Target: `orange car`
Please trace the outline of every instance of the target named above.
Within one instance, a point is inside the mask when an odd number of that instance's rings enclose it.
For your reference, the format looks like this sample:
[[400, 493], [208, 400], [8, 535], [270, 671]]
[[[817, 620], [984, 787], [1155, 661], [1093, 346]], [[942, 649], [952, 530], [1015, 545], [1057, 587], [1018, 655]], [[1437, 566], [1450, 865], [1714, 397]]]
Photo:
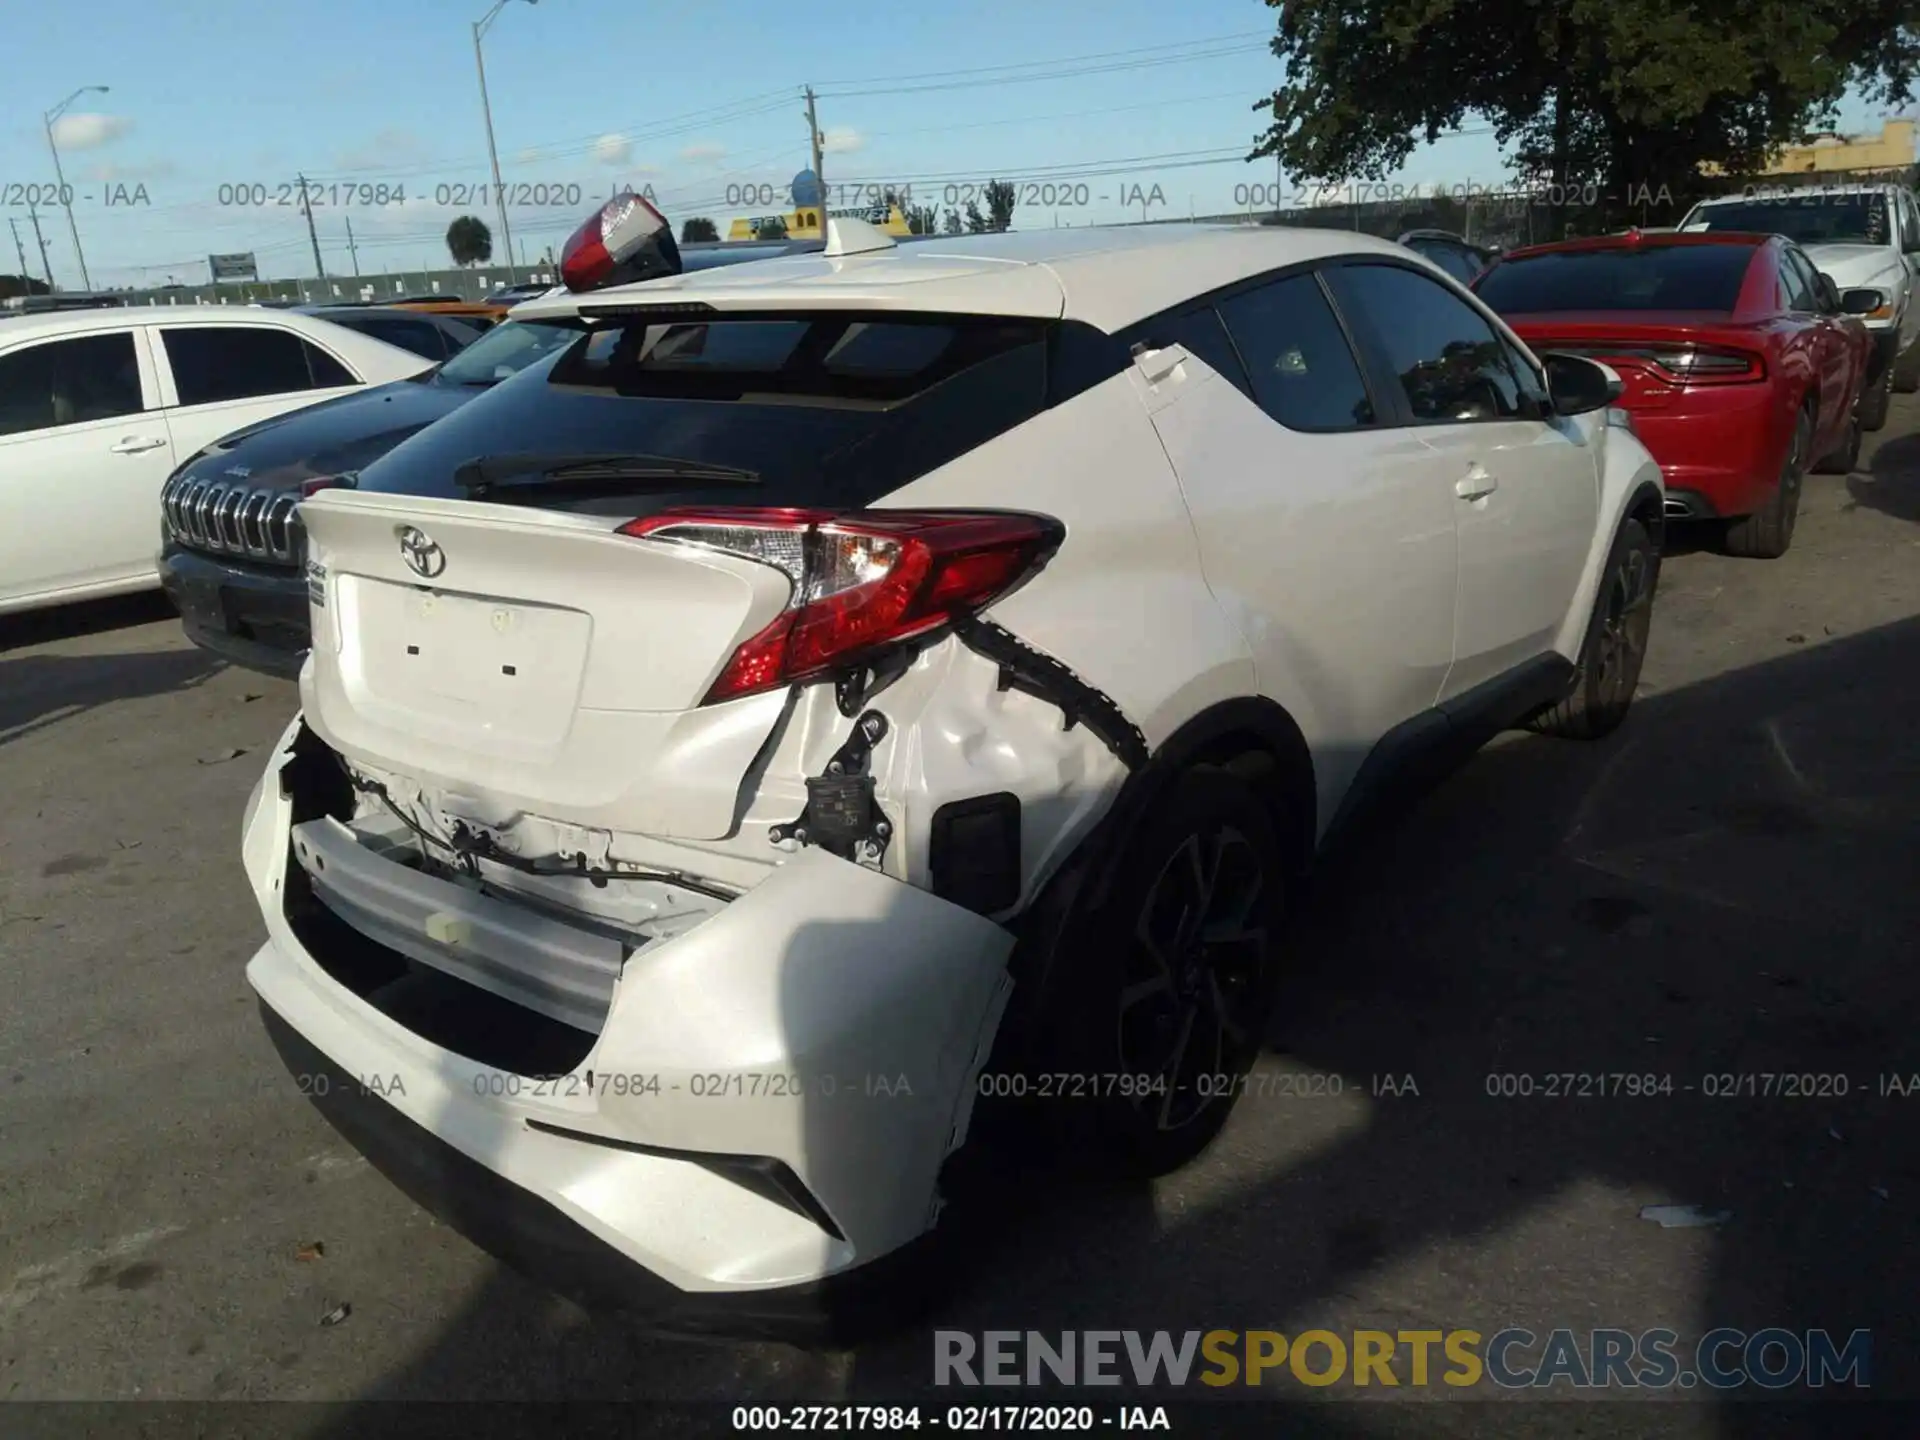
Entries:
[[452, 316], [483, 327], [489, 327], [505, 318], [510, 305], [488, 301], [469, 301], [428, 297], [424, 298], [403, 298], [375, 303], [393, 307]]

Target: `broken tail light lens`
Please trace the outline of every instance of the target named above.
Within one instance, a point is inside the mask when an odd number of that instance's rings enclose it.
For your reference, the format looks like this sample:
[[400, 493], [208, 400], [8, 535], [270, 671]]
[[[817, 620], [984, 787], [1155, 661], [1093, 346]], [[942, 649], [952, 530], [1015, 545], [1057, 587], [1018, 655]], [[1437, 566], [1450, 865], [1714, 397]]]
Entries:
[[563, 247], [560, 266], [561, 280], [568, 291], [578, 293], [680, 273], [682, 266], [670, 225], [660, 211], [640, 196], [628, 191], [614, 196], [572, 234]]
[[1043, 566], [1065, 534], [1057, 520], [1018, 512], [930, 511], [869, 511], [849, 513], [753, 507], [672, 509], [628, 523], [619, 532], [630, 537], [696, 545], [765, 563], [785, 573], [793, 586], [786, 610], [736, 649], [705, 697], [707, 705], [779, 687], [868, 661], [892, 646], [930, 632], [1001, 598]]

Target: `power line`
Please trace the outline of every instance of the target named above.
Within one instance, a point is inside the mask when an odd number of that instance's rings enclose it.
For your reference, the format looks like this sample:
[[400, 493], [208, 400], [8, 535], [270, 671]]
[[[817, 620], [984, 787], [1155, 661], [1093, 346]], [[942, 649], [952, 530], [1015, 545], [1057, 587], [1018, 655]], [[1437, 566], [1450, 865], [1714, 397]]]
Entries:
[[[611, 136], [629, 144], [643, 144], [706, 129], [713, 129], [784, 110], [798, 92], [797, 86], [623, 130], [607, 131], [592, 137], [522, 147], [508, 163], [520, 167], [591, 154]], [[315, 173], [322, 178], [354, 179], [405, 178], [456, 173], [469, 166], [485, 164], [485, 157], [456, 159], [432, 159], [387, 166], [357, 166]]]
[[1271, 39], [1271, 32], [1249, 31], [1188, 41], [1164, 42], [1147, 46], [1075, 56], [982, 67], [826, 81], [825, 85], [865, 86], [871, 84], [960, 79], [1028, 69], [1065, 66], [1165, 53], [1224, 44]]
[[822, 99], [870, 98], [1054, 81], [1103, 74], [1129, 72], [1254, 53], [1265, 47], [1240, 45], [1154, 58], [1061, 68], [1033, 73], [992, 75], [971, 79], [929, 82], [923, 84], [864, 86], [854, 89], [821, 92]]

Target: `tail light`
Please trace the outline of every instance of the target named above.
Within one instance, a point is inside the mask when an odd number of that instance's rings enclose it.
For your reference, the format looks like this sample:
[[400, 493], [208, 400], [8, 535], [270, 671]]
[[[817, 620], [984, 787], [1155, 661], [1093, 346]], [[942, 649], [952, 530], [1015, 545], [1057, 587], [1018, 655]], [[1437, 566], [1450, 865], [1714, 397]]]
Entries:
[[792, 583], [791, 599], [783, 613], [737, 648], [702, 702], [709, 704], [776, 688], [869, 660], [888, 648], [938, 629], [1001, 598], [1045, 564], [1064, 536], [1062, 526], [1047, 517], [1012, 512], [894, 511], [835, 512], [751, 507], [674, 508], [625, 524], [619, 532], [630, 537], [694, 545], [751, 559], [783, 571]]
[[334, 488], [354, 488], [357, 484], [357, 472], [349, 472], [333, 476], [314, 478], [302, 482], [300, 488], [301, 498], [308, 498], [322, 491]]
[[1747, 352], [1706, 347], [1675, 348], [1652, 351], [1653, 364], [1688, 383], [1712, 382], [1717, 383], [1757, 381], [1765, 378], [1764, 363], [1759, 355]]
[[1608, 363], [1623, 360], [1662, 372], [1666, 378], [1685, 384], [1744, 383], [1763, 381], [1766, 377], [1765, 361], [1759, 354], [1731, 348], [1695, 345], [1647, 345], [1643, 343], [1614, 343], [1587, 341], [1577, 344], [1561, 344], [1546, 340], [1528, 341], [1536, 353], [1548, 350], [1579, 355]]
[[560, 266], [561, 281], [569, 291], [577, 293], [680, 273], [682, 267], [678, 251], [667, 219], [647, 200], [629, 191], [614, 196], [574, 232], [563, 248]]

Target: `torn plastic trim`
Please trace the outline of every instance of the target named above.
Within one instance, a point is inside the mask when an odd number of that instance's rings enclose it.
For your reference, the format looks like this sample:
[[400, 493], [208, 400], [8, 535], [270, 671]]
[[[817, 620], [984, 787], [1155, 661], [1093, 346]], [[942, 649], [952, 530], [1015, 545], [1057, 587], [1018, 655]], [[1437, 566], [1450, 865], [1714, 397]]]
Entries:
[[577, 1142], [696, 1165], [814, 1223], [831, 1238], [844, 1242], [847, 1237], [827, 1209], [786, 1162], [774, 1157], [695, 1151], [659, 1146], [572, 1129], [530, 1117], [525, 1122], [528, 1129]]
[[1151, 753], [1144, 734], [1108, 695], [1085, 682], [1067, 666], [1030, 646], [999, 624], [972, 615], [955, 623], [953, 633], [970, 649], [999, 665], [999, 690], [1017, 690], [1054, 705], [1062, 711], [1066, 730], [1084, 723], [1132, 773], [1147, 764]]
[[585, 849], [556, 856], [557, 864], [545, 865], [524, 859], [501, 844], [489, 829], [457, 818], [447, 835], [439, 835], [421, 823], [395, 800], [385, 782], [367, 778], [335, 751], [335, 756], [353, 789], [375, 799], [431, 852], [448, 852], [454, 866], [477, 880], [481, 875], [480, 862], [484, 860], [537, 879], [581, 879], [600, 889], [612, 880], [668, 883], [722, 902], [737, 898], [736, 893], [680, 871], [634, 866], [619, 868], [622, 862], [610, 861], [610, 840], [592, 865]]

